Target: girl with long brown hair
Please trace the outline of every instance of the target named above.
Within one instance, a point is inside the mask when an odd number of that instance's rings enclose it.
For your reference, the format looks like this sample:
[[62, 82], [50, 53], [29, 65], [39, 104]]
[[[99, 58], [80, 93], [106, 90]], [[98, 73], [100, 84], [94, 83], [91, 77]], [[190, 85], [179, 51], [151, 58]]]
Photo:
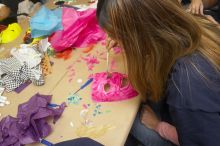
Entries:
[[220, 143], [220, 89], [220, 31], [215, 24], [206, 19], [204, 16], [190, 14], [184, 11], [177, 0], [99, 0], [97, 11], [97, 15], [100, 25], [108, 34], [114, 40], [124, 49], [125, 53], [128, 70], [128, 76], [132, 84], [139, 92], [142, 96], [144, 101], [149, 100], [155, 102], [166, 100], [167, 105], [169, 109], [170, 121], [177, 129], [179, 140], [181, 146], [214, 146]]

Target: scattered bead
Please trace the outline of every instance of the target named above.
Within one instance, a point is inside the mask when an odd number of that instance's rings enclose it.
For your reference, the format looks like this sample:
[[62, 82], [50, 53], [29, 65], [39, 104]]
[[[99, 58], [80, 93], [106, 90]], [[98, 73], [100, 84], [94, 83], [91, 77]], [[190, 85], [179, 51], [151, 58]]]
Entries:
[[10, 104], [10, 101], [6, 101], [5, 104], [8, 105]]
[[6, 105], [4, 103], [0, 103], [0, 107], [2, 107]]
[[79, 83], [79, 84], [83, 82], [83, 81], [80, 77], [78, 80], [77, 78], [77, 83]]
[[3, 96], [0, 96], [0, 99], [5, 100], [7, 100], [7, 97]]
[[88, 109], [85, 109], [80, 112], [80, 116], [83, 118], [87, 118], [86, 117], [89, 111]]
[[70, 122], [70, 126], [73, 127], [74, 127], [74, 126], [73, 122]]
[[1, 87], [0, 88], [0, 97], [4, 92], [5, 88]]
[[71, 104], [78, 105], [82, 99], [78, 94], [72, 94], [74, 95], [70, 95], [67, 99], [69, 104]]

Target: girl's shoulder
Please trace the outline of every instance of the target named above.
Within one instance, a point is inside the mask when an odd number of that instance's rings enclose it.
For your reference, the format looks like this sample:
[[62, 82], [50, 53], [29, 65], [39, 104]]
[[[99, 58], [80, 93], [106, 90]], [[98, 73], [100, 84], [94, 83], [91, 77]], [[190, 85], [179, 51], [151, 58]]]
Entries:
[[177, 60], [170, 73], [169, 78], [167, 81], [166, 95], [168, 99], [167, 102], [168, 104], [177, 108], [181, 108], [195, 110], [203, 110], [209, 112], [216, 112], [216, 111], [220, 112], [220, 72], [216, 70], [212, 64], [204, 57], [200, 53], [195, 53], [189, 56], [185, 56]]

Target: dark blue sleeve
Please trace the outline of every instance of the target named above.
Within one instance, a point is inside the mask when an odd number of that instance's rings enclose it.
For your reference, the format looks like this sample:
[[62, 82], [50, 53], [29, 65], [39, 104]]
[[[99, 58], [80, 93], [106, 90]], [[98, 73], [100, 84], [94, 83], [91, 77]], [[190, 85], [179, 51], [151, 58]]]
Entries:
[[89, 138], [83, 137], [81, 138], [79, 138], [71, 140], [58, 143], [53, 146], [105, 146], [103, 145], [102, 144], [95, 141]]
[[181, 58], [177, 62], [174, 66], [170, 75], [170, 78], [168, 79], [166, 92], [167, 100], [170, 110], [170, 115], [174, 125], [177, 129], [178, 135], [181, 146], [216, 146], [220, 145], [220, 86], [220, 73], [214, 69], [210, 62], [205, 59], [205, 58], [198, 54], [193, 54], [193, 55]]
[[220, 144], [220, 117], [219, 113], [210, 113], [202, 111], [193, 111], [184, 109], [180, 109], [172, 107], [170, 107], [170, 112], [172, 116], [173, 121], [175, 124], [177, 131], [179, 139], [179, 142], [181, 146], [219, 146]]
[[214, 68], [205, 58], [198, 54], [193, 55], [189, 56], [179, 59], [174, 66], [170, 74], [170, 77], [167, 82], [166, 97], [167, 95], [167, 103], [177, 108], [183, 109], [200, 110], [210, 112], [220, 112], [220, 72], [215, 70]]

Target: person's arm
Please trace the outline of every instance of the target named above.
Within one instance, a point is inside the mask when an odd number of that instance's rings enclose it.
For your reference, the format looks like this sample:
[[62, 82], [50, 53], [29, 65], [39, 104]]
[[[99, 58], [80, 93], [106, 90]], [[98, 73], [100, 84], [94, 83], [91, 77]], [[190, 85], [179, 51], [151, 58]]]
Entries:
[[179, 145], [177, 132], [175, 127], [166, 122], [161, 122], [157, 117], [153, 110], [148, 106], [145, 106], [142, 111], [141, 118], [142, 123], [147, 127], [153, 130], [154, 130], [163, 138], [170, 141], [176, 145]]
[[219, 135], [220, 127], [220, 114], [216, 112], [211, 112], [195, 111], [183, 109], [179, 109], [172, 107], [170, 109], [171, 116], [175, 123], [178, 134], [179, 140], [181, 146], [215, 146], [219, 145], [220, 141], [220, 133]]
[[203, 2], [204, 8], [210, 8], [216, 5], [218, 1], [219, 0], [202, 0]]
[[0, 7], [0, 21], [1, 21], [7, 18], [11, 15], [17, 15], [18, 2], [20, 1], [17, 0], [2, 0], [1, 3], [1, 4], [4, 6]]
[[193, 14], [199, 14], [204, 15], [203, 10], [204, 12], [204, 8], [210, 8], [217, 4], [218, 0], [191, 0], [190, 6], [189, 7], [189, 11]]
[[159, 135], [165, 139], [170, 141], [176, 145], [179, 146], [178, 136], [176, 128], [172, 125], [166, 122], [159, 122], [155, 129], [155, 131], [159, 133]]
[[0, 21], [1, 21], [7, 18], [8, 17], [9, 17], [11, 11], [9, 10], [11, 9], [6, 6], [2, 4], [0, 7]]
[[220, 100], [219, 96], [220, 90], [220, 75], [219, 73], [208, 60], [199, 53], [191, 54], [193, 55], [183, 57], [177, 60], [171, 71], [170, 77], [167, 82], [166, 94], [167, 98], [167, 103], [170, 109], [170, 114], [173, 124], [177, 130], [180, 146], [218, 146], [220, 143], [220, 136], [219, 132], [220, 130]]

